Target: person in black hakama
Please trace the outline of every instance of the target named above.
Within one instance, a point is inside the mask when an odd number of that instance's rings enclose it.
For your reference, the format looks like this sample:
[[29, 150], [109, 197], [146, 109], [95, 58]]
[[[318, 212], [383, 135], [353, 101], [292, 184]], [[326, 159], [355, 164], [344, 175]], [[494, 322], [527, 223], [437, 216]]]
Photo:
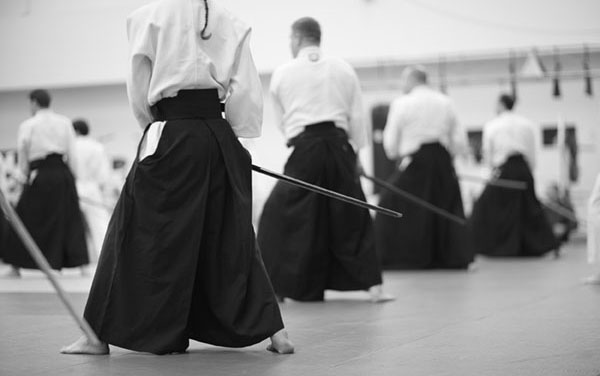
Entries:
[[76, 185], [81, 201], [81, 208], [86, 224], [88, 247], [91, 262], [97, 262], [110, 217], [110, 214], [104, 206], [106, 187], [111, 175], [110, 160], [102, 144], [89, 135], [90, 128], [86, 120], [81, 119], [73, 120], [73, 127], [77, 136], [74, 148], [77, 156]]
[[[30, 93], [31, 108], [34, 116], [21, 124], [18, 134], [18, 151], [19, 167], [24, 181], [24, 187], [16, 208], [17, 213], [52, 268], [56, 270], [67, 268], [82, 267], [89, 263], [85, 235], [85, 231], [73, 174], [75, 159], [73, 148], [75, 136], [69, 119], [50, 110], [51, 97], [46, 90], [35, 90]], [[20, 268], [37, 269], [37, 265], [16, 233], [12, 229], [9, 233], [3, 257], [5, 263], [12, 265], [11, 276], [20, 277]]]
[[[262, 96], [260, 80], [252, 59], [249, 46], [250, 28], [215, 1], [162, 0], [140, 8], [128, 18], [128, 31], [131, 50], [131, 68], [128, 91], [133, 110], [140, 124], [146, 128], [138, 153], [112, 217], [84, 314], [103, 344], [96, 345], [83, 338], [63, 349], [63, 353], [106, 354], [110, 344], [129, 349], [157, 354], [179, 353], [186, 350], [190, 339], [224, 347], [246, 347], [271, 338], [269, 350], [279, 353], [291, 353], [295, 349], [287, 338], [277, 301], [260, 256], [251, 221], [251, 157], [236, 138], [259, 136], [262, 119]], [[225, 98], [225, 120], [222, 115], [221, 103]]]
[[497, 178], [521, 181], [527, 184], [526, 190], [510, 190], [488, 185], [474, 206], [469, 222], [469, 230], [476, 252], [489, 256], [540, 256], [556, 249], [559, 245], [547, 216], [535, 193], [535, 182], [532, 172], [535, 168], [537, 148], [540, 142], [540, 130], [533, 122], [512, 112], [515, 102], [512, 96], [504, 94], [500, 96], [497, 106], [499, 115], [484, 126], [483, 143], [484, 158], [496, 171]]
[[9, 231], [9, 224], [7, 219], [6, 218], [4, 213], [0, 209], [0, 262], [2, 262], [4, 257], [3, 256], [4, 253], [6, 248], [6, 242], [8, 237]]
[[[4, 250], [7, 248], [5, 243], [8, 235], [9, 228], [9, 224], [4, 212], [0, 209], [0, 263], [2, 263]], [[4, 170], [4, 164], [2, 155], [0, 155], [0, 192], [4, 193], [5, 186], [6, 186], [5, 182], [6, 174]]]
[[[323, 56], [319, 46], [321, 37], [320, 25], [313, 18], [302, 18], [292, 25], [292, 53], [295, 59], [275, 71], [272, 77], [271, 91], [279, 124], [293, 151], [286, 164], [284, 174], [352, 197], [365, 200], [357, 168], [357, 150], [367, 144], [367, 131], [364, 124], [360, 85], [355, 72], [347, 63], [339, 59]], [[390, 300], [390, 296], [383, 294], [381, 272], [376, 253], [371, 217], [367, 210], [279, 182], [276, 184], [264, 207], [258, 230], [258, 238], [267, 270], [279, 298], [286, 297], [301, 301], [323, 301], [325, 289], [345, 291], [352, 290], [369, 290], [374, 302]]]
[[[462, 153], [466, 148], [466, 133], [457, 121], [456, 113], [452, 103], [447, 96], [427, 86], [427, 74], [423, 68], [409, 67], [401, 74], [405, 94], [392, 103], [383, 137], [384, 148], [389, 159], [399, 161], [400, 168], [388, 179], [389, 183], [459, 217], [464, 218], [463, 206], [460, 189], [453, 163], [453, 155]], [[466, 229], [459, 224], [437, 215], [390, 191], [382, 191], [379, 205], [404, 213], [404, 221], [395, 221], [378, 214], [375, 220], [377, 245], [384, 269], [429, 269], [433, 268], [466, 269], [474, 259], [472, 250], [469, 246]]]

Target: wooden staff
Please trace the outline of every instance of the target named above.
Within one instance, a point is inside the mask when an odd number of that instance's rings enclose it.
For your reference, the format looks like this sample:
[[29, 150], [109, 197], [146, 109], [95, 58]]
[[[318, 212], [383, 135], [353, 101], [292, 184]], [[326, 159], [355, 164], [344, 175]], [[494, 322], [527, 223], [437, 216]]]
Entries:
[[59, 298], [75, 321], [91, 343], [97, 344], [101, 344], [101, 342], [85, 319], [79, 316], [76, 312], [73, 306], [68, 299], [65, 292], [61, 287], [53, 274], [50, 266], [43, 254], [27, 230], [19, 217], [2, 192], [0, 190], [0, 206], [15, 231], [38, 266], [43, 272], [54, 288]]
[[514, 180], [495, 178], [489, 180], [482, 177], [460, 174], [462, 175], [458, 175], [458, 179], [479, 182], [485, 184], [502, 188], [518, 190], [527, 190], [527, 183], [525, 182]]
[[466, 220], [434, 205], [410, 193], [400, 189], [395, 186], [380, 179], [375, 177], [369, 176], [363, 173], [362, 174], [363, 177], [384, 188], [404, 198], [413, 203], [426, 209], [443, 217], [461, 225], [466, 225]]
[[559, 205], [555, 204], [551, 202], [542, 202], [542, 205], [551, 211], [568, 220], [577, 223], [582, 224], [583, 227], [588, 223], [584, 220], [575, 216], [572, 212], [565, 208]]
[[397, 218], [401, 218], [402, 214], [392, 210], [373, 205], [361, 200], [326, 189], [283, 174], [279, 174], [255, 165], [252, 165], [252, 170], [295, 186], [318, 193], [325, 196], [358, 206], [364, 208], [373, 210], [382, 214]]

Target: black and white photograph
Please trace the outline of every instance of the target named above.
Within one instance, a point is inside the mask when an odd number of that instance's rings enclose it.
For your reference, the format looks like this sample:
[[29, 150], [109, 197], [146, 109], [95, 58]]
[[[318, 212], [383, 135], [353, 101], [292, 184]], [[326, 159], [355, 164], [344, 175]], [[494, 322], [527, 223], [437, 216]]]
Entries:
[[600, 376], [600, 0], [515, 0], [0, 0], [0, 376], [202, 375], [214, 376]]

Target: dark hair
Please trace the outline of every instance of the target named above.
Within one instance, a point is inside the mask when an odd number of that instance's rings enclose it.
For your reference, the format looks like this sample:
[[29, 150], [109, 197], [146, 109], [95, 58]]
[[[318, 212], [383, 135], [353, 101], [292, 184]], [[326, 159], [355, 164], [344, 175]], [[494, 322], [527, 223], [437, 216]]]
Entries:
[[207, 40], [211, 38], [212, 34], [213, 33], [206, 34], [208, 25], [209, 17], [209, 13], [208, 0], [204, 0], [205, 14], [205, 21], [204, 26], [201, 32], [201, 37], [203, 40]]
[[319, 23], [314, 19], [310, 17], [303, 17], [294, 22], [292, 26], [292, 30], [296, 33], [300, 34], [304, 38], [316, 43], [319, 44], [321, 43], [321, 28]]
[[41, 89], [37, 89], [30, 92], [29, 95], [30, 100], [36, 103], [42, 108], [48, 108], [50, 105], [51, 101], [51, 97], [47, 90]]
[[85, 136], [89, 134], [89, 126], [86, 120], [82, 119], [77, 119], [72, 122], [76, 134], [80, 135]]
[[515, 97], [509, 94], [501, 94], [499, 98], [499, 102], [508, 110], [512, 110], [516, 102]]
[[425, 67], [421, 65], [414, 65], [410, 67], [411, 71], [411, 76], [419, 83], [423, 84], [427, 84], [428, 82], [428, 76], [427, 71]]

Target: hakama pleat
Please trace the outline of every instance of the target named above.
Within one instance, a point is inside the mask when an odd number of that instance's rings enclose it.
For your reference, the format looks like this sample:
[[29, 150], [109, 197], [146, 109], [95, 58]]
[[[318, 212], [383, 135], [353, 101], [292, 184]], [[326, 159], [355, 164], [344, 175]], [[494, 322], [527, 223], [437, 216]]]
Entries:
[[474, 206], [472, 214], [469, 220], [469, 230], [475, 251], [483, 255], [500, 257], [531, 256], [540, 256], [557, 248], [559, 244], [554, 234], [550, 223], [541, 204], [536, 196], [533, 176], [527, 162], [522, 155], [512, 155], [499, 169], [498, 178], [520, 181], [527, 184], [527, 190], [514, 190], [488, 185]]
[[[390, 191], [382, 191], [379, 205], [403, 213], [403, 220], [398, 220], [377, 214], [375, 221], [377, 248], [380, 253], [384, 269], [428, 269], [437, 268], [460, 269], [467, 268], [474, 258], [465, 227], [438, 215]], [[410, 157], [411, 161], [404, 170], [395, 172], [389, 179], [389, 183], [463, 219], [464, 212], [460, 189], [451, 156], [440, 143], [423, 144], [420, 149]]]
[[[44, 159], [31, 162], [29, 183], [25, 187], [16, 208], [17, 213], [52, 268], [58, 270], [65, 268], [79, 267], [89, 263], [84, 226], [73, 175], [63, 160], [61, 155], [53, 154]], [[37, 265], [16, 233], [12, 229], [9, 233], [3, 258], [5, 262], [19, 268], [38, 269]]]
[[[259, 224], [258, 238], [267, 270], [271, 279], [276, 293], [280, 296], [302, 301], [323, 301], [325, 289], [342, 291], [365, 290], [372, 286], [381, 284], [381, 272], [375, 248], [372, 220], [367, 210], [278, 181], [266, 202]], [[327, 122], [306, 127], [303, 133], [291, 141], [294, 149], [286, 164], [284, 174], [358, 199], [365, 200], [356, 167], [357, 157], [344, 131], [335, 127], [333, 123]]]
[[133, 164], [111, 220], [84, 315], [102, 341], [132, 350], [162, 354], [186, 350], [191, 339], [219, 346], [242, 347], [261, 342], [283, 328], [280, 311], [257, 246], [251, 220], [252, 201], [250, 156], [240, 144], [227, 121], [222, 119], [217, 90], [181, 91], [176, 98], [162, 99], [154, 109], [156, 120], [167, 120], [155, 154]]

